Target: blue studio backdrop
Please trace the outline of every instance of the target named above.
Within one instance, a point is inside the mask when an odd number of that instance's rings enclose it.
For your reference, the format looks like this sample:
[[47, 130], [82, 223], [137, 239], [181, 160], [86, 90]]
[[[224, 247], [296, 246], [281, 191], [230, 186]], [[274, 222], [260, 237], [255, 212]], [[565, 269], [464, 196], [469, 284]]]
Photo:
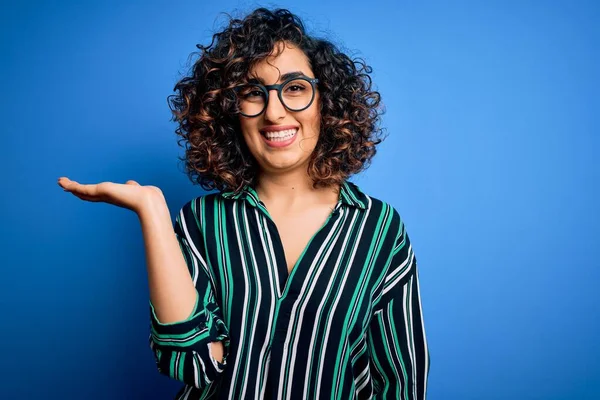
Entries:
[[186, 201], [205, 193], [184, 175], [167, 100], [197, 43], [207, 44], [228, 19], [220, 12], [243, 14], [259, 6], [288, 8], [306, 21], [309, 32], [332, 40], [353, 57], [363, 57], [373, 68], [373, 82], [387, 110], [381, 121], [387, 135], [369, 169], [351, 179], [369, 194], [393, 204], [404, 218], [419, 262], [423, 309], [431, 355], [428, 398], [434, 400], [473, 399], [600, 399], [600, 325], [597, 287], [600, 280], [600, 255], [599, 80], [600, 9], [595, 1], [411, 1], [377, 2], [317, 1], [266, 3], [235, 1], [108, 1], [96, 2], [2, 2], [0, 14], [1, 156], [3, 175], [0, 215], [2, 242], [0, 399], [171, 399], [181, 384], [157, 373], [149, 344], [148, 292], [144, 248], [138, 219], [132, 212], [106, 204], [85, 202], [63, 191], [55, 181], [63, 175], [83, 183], [135, 180], [162, 188], [173, 216]]

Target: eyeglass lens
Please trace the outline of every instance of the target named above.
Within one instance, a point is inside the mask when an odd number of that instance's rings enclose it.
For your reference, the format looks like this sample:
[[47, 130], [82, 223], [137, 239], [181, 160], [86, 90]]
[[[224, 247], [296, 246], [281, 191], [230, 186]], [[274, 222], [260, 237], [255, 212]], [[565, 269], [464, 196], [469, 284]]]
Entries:
[[[307, 107], [310, 103], [313, 97], [313, 88], [309, 81], [302, 79], [297, 79], [287, 82], [282, 88], [282, 99], [285, 106], [292, 111], [299, 111]], [[243, 114], [249, 116], [254, 116], [260, 114], [266, 106], [266, 95], [262, 88], [253, 84], [245, 84], [237, 92], [237, 96], [239, 111]], [[275, 96], [277, 92], [272, 92], [269, 96]]]

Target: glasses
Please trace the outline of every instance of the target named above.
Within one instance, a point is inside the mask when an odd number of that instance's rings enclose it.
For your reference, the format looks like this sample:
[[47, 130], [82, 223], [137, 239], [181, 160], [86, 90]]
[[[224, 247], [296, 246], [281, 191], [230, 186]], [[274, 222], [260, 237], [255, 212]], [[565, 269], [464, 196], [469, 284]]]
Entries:
[[255, 117], [263, 113], [269, 101], [269, 91], [276, 90], [281, 103], [289, 110], [294, 112], [301, 111], [309, 107], [314, 100], [316, 88], [317, 78], [301, 77], [292, 77], [280, 84], [264, 85], [257, 83], [252, 83], [240, 85], [233, 88], [236, 94], [237, 106], [237, 112], [247, 117]]

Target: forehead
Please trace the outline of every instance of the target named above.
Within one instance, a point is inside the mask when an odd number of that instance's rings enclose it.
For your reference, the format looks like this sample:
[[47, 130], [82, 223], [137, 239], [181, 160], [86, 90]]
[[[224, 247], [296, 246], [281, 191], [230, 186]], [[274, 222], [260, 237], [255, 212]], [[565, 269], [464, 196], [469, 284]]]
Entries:
[[284, 46], [281, 42], [278, 47], [268, 57], [255, 63], [249, 70], [249, 78], [257, 78], [269, 84], [278, 82], [283, 74], [296, 71], [301, 71], [307, 76], [314, 77], [312, 69], [310, 68], [309, 61], [303, 51], [296, 47], [289, 44]]

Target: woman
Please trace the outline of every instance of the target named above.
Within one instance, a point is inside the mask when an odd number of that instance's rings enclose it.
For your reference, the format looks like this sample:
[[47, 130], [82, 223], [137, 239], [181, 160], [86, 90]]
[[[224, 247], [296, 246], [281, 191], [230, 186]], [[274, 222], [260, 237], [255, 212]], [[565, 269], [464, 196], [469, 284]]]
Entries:
[[170, 103], [179, 126], [177, 132], [186, 146], [186, 170], [204, 188], [220, 191], [193, 199], [180, 209], [173, 228], [161, 189], [128, 181], [125, 185], [108, 182], [86, 186], [62, 177], [58, 184], [84, 200], [107, 202], [136, 211], [140, 219], [146, 248], [150, 293], [151, 345], [159, 371], [186, 384], [177, 395], [177, 399], [423, 399], [426, 395], [429, 358], [421, 310], [416, 259], [399, 213], [387, 203], [367, 195], [346, 178], [367, 167], [378, 143], [379, 93], [370, 90], [369, 66], [361, 69], [329, 42], [307, 36], [301, 21], [288, 11], [259, 8], [242, 20], [233, 19], [225, 30], [215, 35], [210, 47], [198, 46], [202, 51], [190, 74], [175, 85], [176, 94]]

